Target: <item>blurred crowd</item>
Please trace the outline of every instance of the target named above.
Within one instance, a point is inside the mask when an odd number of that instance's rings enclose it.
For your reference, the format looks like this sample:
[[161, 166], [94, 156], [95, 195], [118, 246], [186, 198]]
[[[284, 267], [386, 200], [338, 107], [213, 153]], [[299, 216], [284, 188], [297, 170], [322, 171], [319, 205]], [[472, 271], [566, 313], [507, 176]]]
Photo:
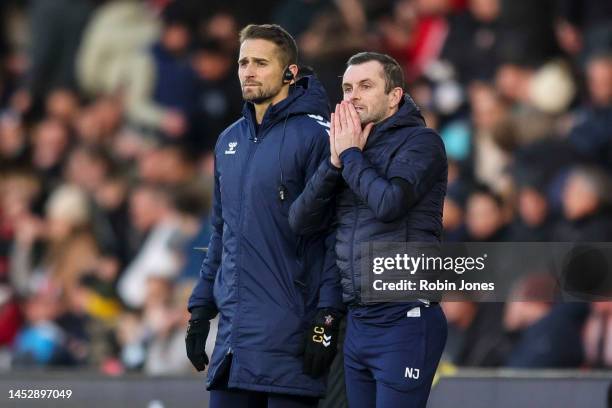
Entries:
[[[429, 126], [441, 132], [449, 159], [449, 186], [444, 211], [445, 241], [612, 241], [612, 3], [605, 0], [264, 0], [257, 2], [176, 0], [8, 0], [0, 4], [0, 370], [62, 366], [91, 368], [113, 375], [131, 371], [160, 374], [191, 373], [183, 343], [188, 315], [185, 306], [208, 243], [212, 153], [218, 133], [241, 115], [242, 103], [235, 65], [240, 27], [248, 23], [278, 22], [297, 38], [301, 63], [315, 71], [328, 90], [331, 104], [341, 99], [340, 76], [350, 55], [363, 50], [377, 50], [394, 56], [405, 69], [410, 94], [421, 108]], [[612, 368], [612, 302], [565, 303], [530, 301], [506, 303], [451, 302], [443, 304], [451, 329], [444, 359], [461, 366]], [[543, 276], [532, 276], [518, 284], [516, 291], [550, 295], [555, 283]]]

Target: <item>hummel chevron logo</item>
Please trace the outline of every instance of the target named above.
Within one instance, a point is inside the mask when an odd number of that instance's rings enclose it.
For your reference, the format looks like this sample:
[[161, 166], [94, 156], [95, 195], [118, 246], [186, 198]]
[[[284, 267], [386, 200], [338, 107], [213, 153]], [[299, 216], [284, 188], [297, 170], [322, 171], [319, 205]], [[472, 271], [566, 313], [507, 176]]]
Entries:
[[236, 153], [236, 148], [238, 144], [237, 142], [229, 142], [228, 145], [228, 150], [225, 151], [225, 155], [232, 155]]
[[323, 340], [322, 344], [326, 347], [330, 346], [331, 342], [329, 341], [333, 338], [332, 337], [331, 335], [323, 335]]

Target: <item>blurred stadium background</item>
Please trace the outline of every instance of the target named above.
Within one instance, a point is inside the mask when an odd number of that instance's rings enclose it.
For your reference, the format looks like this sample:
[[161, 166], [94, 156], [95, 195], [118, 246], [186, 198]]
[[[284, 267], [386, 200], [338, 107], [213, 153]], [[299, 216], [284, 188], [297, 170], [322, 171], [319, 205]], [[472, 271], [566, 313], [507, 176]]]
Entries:
[[[421, 107], [428, 124], [442, 134], [449, 158], [449, 186], [444, 215], [445, 241], [612, 241], [612, 2], [606, 0], [277, 0], [242, 1], [156, 0], [3, 0], [0, 4], [0, 374], [0, 390], [52, 381], [112, 384], [96, 398], [131, 397], [127, 385], [134, 384], [179, 394], [203, 393], [203, 384], [185, 357], [183, 340], [188, 316], [185, 305], [204, 253], [192, 249], [207, 246], [213, 148], [219, 132], [239, 117], [242, 104], [235, 68], [238, 30], [247, 23], [277, 22], [298, 39], [301, 63], [313, 69], [326, 86], [332, 104], [341, 98], [340, 79], [348, 56], [366, 49], [392, 54], [406, 69], [409, 92]], [[454, 302], [443, 304], [451, 327], [441, 370], [444, 379], [433, 390], [431, 405], [442, 407], [444, 399], [467, 406], [549, 406], [604, 407], [612, 370], [612, 302], [564, 303], [534, 302], [499, 303]], [[535, 278], [522, 282], [522, 290], [536, 294], [551, 291], [548, 280]], [[140, 406], [164, 407], [163, 398]]]

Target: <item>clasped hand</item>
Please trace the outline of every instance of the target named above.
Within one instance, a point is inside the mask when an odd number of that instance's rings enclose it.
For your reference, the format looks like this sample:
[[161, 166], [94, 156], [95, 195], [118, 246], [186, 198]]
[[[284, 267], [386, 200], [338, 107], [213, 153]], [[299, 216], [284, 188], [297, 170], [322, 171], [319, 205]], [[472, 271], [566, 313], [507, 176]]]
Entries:
[[353, 147], [358, 147], [361, 151], [364, 148], [374, 123], [369, 123], [362, 129], [359, 116], [353, 105], [345, 100], [340, 103], [336, 105], [335, 112], [331, 114], [330, 135], [330, 145], [331, 161], [334, 166], [340, 168], [341, 164], [339, 156], [346, 150]]

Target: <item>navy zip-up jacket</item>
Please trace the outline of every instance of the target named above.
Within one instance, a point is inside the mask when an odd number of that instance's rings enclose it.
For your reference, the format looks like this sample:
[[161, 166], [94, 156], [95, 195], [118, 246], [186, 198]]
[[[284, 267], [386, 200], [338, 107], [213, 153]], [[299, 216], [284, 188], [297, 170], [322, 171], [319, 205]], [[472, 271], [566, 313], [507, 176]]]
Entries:
[[293, 231], [307, 236], [317, 232], [330, 223], [331, 217], [335, 217], [337, 264], [340, 270], [344, 302], [350, 305], [360, 304], [362, 243], [375, 241], [396, 242], [439, 242], [442, 231], [442, 212], [447, 183], [447, 160], [443, 142], [435, 131], [426, 127], [422, 116], [410, 96], [406, 94], [396, 113], [373, 128], [363, 151], [356, 148], [346, 149], [341, 155], [342, 169], [337, 169], [327, 160], [323, 162], [308, 183], [304, 191], [291, 207], [290, 221]]
[[[327, 245], [325, 231], [305, 237], [296, 235], [289, 226], [288, 214], [291, 203], [302, 191], [307, 181], [329, 154], [329, 107], [324, 89], [315, 77], [304, 77], [292, 86], [288, 98], [267, 109], [261, 124], [257, 128], [252, 104], [245, 103], [244, 116], [225, 130], [219, 137], [215, 150], [215, 184], [212, 218], [212, 233], [207, 256], [203, 263], [199, 278], [189, 301], [189, 311], [201, 306], [219, 311], [219, 328], [208, 376], [208, 389], [215, 389], [230, 366], [228, 387], [258, 391], [321, 397], [325, 391], [323, 379], [314, 379], [302, 373], [305, 336], [317, 309], [321, 307], [342, 307], [340, 281], [333, 254], [333, 234]], [[278, 196], [282, 170], [283, 183], [287, 189], [287, 198], [282, 202]]]

